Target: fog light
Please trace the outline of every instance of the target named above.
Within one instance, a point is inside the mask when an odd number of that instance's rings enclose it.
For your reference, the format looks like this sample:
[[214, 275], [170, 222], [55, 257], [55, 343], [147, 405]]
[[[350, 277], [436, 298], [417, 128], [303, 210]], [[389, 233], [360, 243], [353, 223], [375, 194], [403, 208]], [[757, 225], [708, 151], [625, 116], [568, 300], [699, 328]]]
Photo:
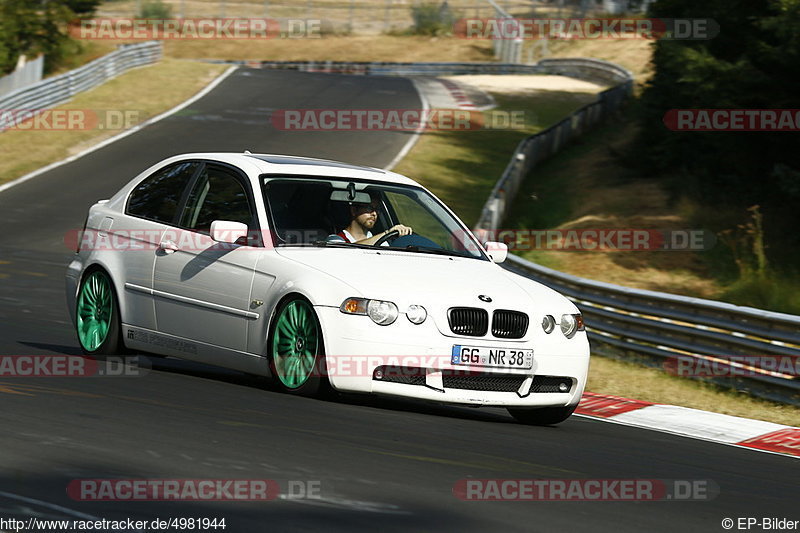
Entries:
[[561, 316], [560, 327], [563, 334], [568, 338], [573, 337], [577, 331], [584, 331], [584, 325], [581, 314], [565, 314]]
[[565, 382], [560, 382], [558, 386], [560, 392], [568, 392], [569, 388], [570, 388], [568, 384]]
[[406, 312], [406, 316], [408, 320], [415, 324], [420, 324], [424, 322], [427, 316], [427, 312], [423, 306], [417, 305], [410, 305]]

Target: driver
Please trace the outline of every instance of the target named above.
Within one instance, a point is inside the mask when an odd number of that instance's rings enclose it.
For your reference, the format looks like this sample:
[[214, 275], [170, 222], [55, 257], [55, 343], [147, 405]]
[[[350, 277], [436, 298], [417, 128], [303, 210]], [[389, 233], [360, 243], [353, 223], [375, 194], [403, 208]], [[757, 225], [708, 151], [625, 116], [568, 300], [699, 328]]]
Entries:
[[354, 203], [350, 205], [351, 223], [336, 235], [351, 243], [371, 245], [378, 241], [387, 234], [393, 231], [398, 231], [398, 236], [403, 236], [412, 234], [412, 228], [401, 224], [395, 225], [383, 232], [376, 235], [372, 234], [371, 230], [374, 226], [377, 220], [377, 214], [380, 207], [380, 201], [373, 194], [372, 201], [368, 204], [358, 204]]

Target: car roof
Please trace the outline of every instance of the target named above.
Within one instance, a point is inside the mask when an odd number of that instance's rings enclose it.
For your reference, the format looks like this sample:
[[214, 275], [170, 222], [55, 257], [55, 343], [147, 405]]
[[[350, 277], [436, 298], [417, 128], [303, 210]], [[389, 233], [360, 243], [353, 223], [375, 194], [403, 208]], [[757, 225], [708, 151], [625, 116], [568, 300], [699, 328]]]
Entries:
[[391, 183], [421, 186], [417, 182], [405, 176], [392, 172], [376, 168], [323, 159], [279, 154], [266, 154], [245, 152], [241, 153], [228, 152], [187, 153], [170, 159], [174, 161], [189, 159], [208, 159], [228, 163], [238, 167], [247, 168], [254, 167], [259, 174], [279, 174], [283, 176], [289, 175], [339, 177], [379, 181]]

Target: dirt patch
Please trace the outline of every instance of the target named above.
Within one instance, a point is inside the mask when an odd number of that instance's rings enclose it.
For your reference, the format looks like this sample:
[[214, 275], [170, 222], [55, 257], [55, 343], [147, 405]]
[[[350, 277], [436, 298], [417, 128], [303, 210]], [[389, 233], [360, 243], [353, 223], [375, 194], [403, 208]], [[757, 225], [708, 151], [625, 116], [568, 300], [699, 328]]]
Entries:
[[462, 75], [447, 78], [469, 84], [488, 92], [522, 95], [544, 90], [553, 91], [564, 91], [595, 94], [605, 89], [607, 87], [590, 82], [562, 76], [548, 75]]

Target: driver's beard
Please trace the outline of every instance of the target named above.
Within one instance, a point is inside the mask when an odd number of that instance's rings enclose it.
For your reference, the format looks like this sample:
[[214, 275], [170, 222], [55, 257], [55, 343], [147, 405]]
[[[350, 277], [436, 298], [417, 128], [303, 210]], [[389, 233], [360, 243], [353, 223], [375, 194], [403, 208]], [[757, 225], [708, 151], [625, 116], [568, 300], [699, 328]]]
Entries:
[[356, 220], [356, 223], [360, 226], [363, 233], [366, 236], [368, 232], [372, 231], [371, 230], [374, 226], [377, 221], [374, 221], [371, 226], [370, 224], [369, 226], [360, 222], [360, 221]]

